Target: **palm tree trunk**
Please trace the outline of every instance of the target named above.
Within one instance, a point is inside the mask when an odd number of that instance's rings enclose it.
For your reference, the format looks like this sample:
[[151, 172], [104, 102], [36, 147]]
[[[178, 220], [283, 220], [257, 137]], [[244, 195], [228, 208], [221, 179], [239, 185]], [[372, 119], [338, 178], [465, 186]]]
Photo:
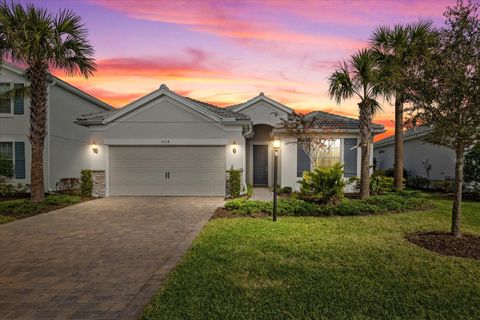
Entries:
[[367, 107], [360, 105], [360, 115], [359, 120], [360, 132], [361, 162], [360, 185], [360, 199], [366, 199], [370, 194], [370, 142], [371, 138], [370, 125], [370, 115]]
[[43, 160], [44, 141], [46, 134], [46, 120], [47, 112], [46, 108], [47, 92], [47, 68], [46, 64], [40, 63], [31, 65], [31, 92], [30, 115], [30, 134], [29, 139], [32, 147], [31, 170], [31, 200], [34, 202], [39, 202], [43, 201], [45, 196], [44, 191]]
[[401, 93], [397, 92], [395, 99], [395, 139], [394, 162], [394, 186], [396, 190], [403, 190], [403, 127], [403, 97]]
[[464, 147], [463, 143], [458, 143], [456, 147], [456, 157], [455, 176], [454, 199], [452, 209], [452, 222], [451, 233], [453, 236], [458, 238], [461, 237], [460, 225], [461, 209], [462, 194], [463, 186], [463, 180], [464, 158]]

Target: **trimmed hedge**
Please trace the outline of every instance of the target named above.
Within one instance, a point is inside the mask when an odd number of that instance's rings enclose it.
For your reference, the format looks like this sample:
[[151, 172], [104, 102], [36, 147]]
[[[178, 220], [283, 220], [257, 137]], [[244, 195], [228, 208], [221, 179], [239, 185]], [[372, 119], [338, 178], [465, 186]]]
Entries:
[[[400, 192], [398, 193], [390, 193], [385, 195], [371, 196], [367, 200], [351, 199], [344, 199], [336, 205], [321, 205], [295, 198], [279, 199], [277, 212], [279, 215], [294, 216], [340, 216], [363, 215], [384, 213], [393, 211], [398, 212], [427, 208], [433, 206], [432, 202], [426, 199], [417, 193], [407, 192]], [[248, 215], [254, 213], [263, 212], [271, 214], [273, 207], [272, 202], [268, 201], [263, 201], [243, 199], [234, 199], [225, 204], [226, 210], [242, 215]]]
[[16, 219], [13, 217], [8, 216], [0, 215], [0, 224], [3, 224], [15, 221]]

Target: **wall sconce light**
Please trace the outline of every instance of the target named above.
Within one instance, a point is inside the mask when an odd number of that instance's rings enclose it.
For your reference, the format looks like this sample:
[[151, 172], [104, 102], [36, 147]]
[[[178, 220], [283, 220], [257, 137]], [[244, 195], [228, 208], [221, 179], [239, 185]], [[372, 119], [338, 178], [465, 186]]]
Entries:
[[233, 154], [236, 154], [237, 150], [237, 144], [235, 140], [234, 140], [232, 144], [232, 150]]
[[93, 153], [98, 154], [99, 148], [98, 150], [98, 146], [97, 146], [95, 141], [93, 141], [91, 146]]

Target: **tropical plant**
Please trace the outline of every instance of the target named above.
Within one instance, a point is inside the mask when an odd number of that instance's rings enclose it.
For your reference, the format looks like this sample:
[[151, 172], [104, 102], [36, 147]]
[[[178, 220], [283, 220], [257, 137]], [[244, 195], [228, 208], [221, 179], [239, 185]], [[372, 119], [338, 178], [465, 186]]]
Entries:
[[1, 58], [10, 60], [16, 63], [28, 66], [25, 75], [30, 83], [30, 130], [29, 139], [32, 147], [31, 170], [31, 197], [33, 202], [41, 202], [44, 198], [43, 154], [46, 126], [47, 111], [46, 106], [49, 69], [63, 70], [68, 74], [81, 74], [86, 77], [91, 76], [96, 69], [93, 57], [93, 49], [87, 39], [87, 30], [81, 22], [81, 18], [70, 10], [62, 10], [53, 15], [45, 9], [29, 5], [4, 1], [0, 5], [0, 42]]
[[462, 194], [464, 175], [464, 166], [465, 152], [480, 140], [480, 20], [478, 16], [479, 3], [458, 1], [454, 7], [449, 7], [444, 14], [446, 19], [445, 25], [439, 32], [439, 41], [433, 57], [423, 62], [413, 78], [413, 85], [409, 93], [412, 106], [408, 109], [411, 113], [411, 123], [418, 123], [431, 125], [432, 129], [424, 139], [428, 142], [446, 146], [455, 150], [456, 156], [454, 198], [452, 209], [452, 221], [451, 234], [456, 237], [461, 237], [460, 224]]
[[86, 197], [92, 197], [93, 189], [93, 181], [92, 174], [91, 170], [86, 169], [82, 170], [81, 169], [80, 186], [80, 192], [81, 196]]
[[311, 171], [305, 171], [303, 174], [303, 179], [299, 181], [301, 198], [305, 200], [323, 204], [338, 202], [343, 196], [343, 189], [345, 185], [345, 181], [343, 179], [343, 166], [338, 163], [333, 166], [325, 168], [315, 168]]
[[374, 32], [370, 40], [372, 48], [381, 69], [382, 80], [388, 90], [387, 97], [393, 96], [395, 100], [395, 138], [394, 161], [394, 185], [397, 190], [403, 189], [403, 143], [404, 103], [407, 99], [406, 94], [406, 90], [409, 85], [410, 75], [422, 59], [428, 59], [436, 41], [437, 35], [431, 20], [423, 20], [416, 23], [406, 25], [384, 26], [378, 27]]
[[381, 107], [379, 103], [376, 99], [383, 94], [384, 90], [383, 84], [380, 80], [380, 74], [376, 62], [375, 56], [371, 50], [367, 49], [362, 49], [356, 53], [347, 61], [342, 62], [329, 78], [329, 91], [330, 97], [335, 99], [338, 104], [344, 100], [349, 99], [355, 96], [361, 101], [358, 103], [359, 109], [359, 119], [361, 158], [360, 197], [365, 200], [369, 195], [370, 153], [372, 138], [372, 131], [373, 117]]

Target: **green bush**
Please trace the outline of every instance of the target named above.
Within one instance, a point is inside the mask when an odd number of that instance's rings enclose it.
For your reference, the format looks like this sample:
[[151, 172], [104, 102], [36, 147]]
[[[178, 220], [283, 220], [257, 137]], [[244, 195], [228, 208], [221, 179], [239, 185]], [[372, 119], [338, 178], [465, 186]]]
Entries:
[[[367, 200], [351, 199], [345, 199], [334, 205], [331, 204], [323, 205], [293, 198], [281, 199], [278, 200], [277, 211], [278, 215], [295, 216], [344, 216], [363, 215], [385, 213], [391, 211], [398, 212], [426, 208], [432, 206], [431, 202], [422, 197], [419, 193], [407, 191], [405, 192], [391, 193], [384, 195], [371, 196]], [[236, 214], [247, 215], [254, 213], [262, 212], [272, 214], [272, 202], [243, 199], [235, 199], [228, 201], [225, 205], [226, 209]]]
[[390, 177], [387, 177], [383, 175], [378, 173], [376, 175], [374, 171], [374, 173], [370, 178], [370, 191], [372, 195], [384, 194], [393, 190], [394, 188], [394, 178]]
[[343, 189], [345, 185], [343, 178], [343, 166], [338, 163], [333, 166], [326, 168], [314, 168], [311, 172], [306, 171], [303, 175], [303, 180], [300, 181], [300, 192], [303, 199], [322, 204], [326, 204], [338, 202], [343, 196]]
[[3, 224], [11, 222], [17, 220], [13, 217], [1, 215], [0, 216], [0, 224]]
[[247, 184], [246, 196], [249, 198], [251, 198], [253, 194], [253, 186], [249, 184], [248, 186]]
[[281, 193], [284, 194], [291, 194], [293, 190], [292, 187], [288, 186], [284, 186], [286, 187], [283, 187]]
[[43, 202], [39, 203], [34, 203], [29, 199], [19, 199], [4, 201], [0, 201], [0, 213], [5, 215], [20, 216], [28, 216], [37, 214], [45, 210], [50, 206], [63, 205], [68, 205], [77, 203], [81, 200], [79, 196], [61, 195], [48, 195]]
[[3, 197], [12, 197], [24, 195], [29, 191], [29, 185], [20, 183], [18, 183], [15, 185], [7, 183], [4, 177], [0, 177], [0, 196]]
[[92, 197], [93, 187], [93, 183], [92, 174], [91, 170], [85, 169], [81, 171], [80, 192], [83, 197]]
[[239, 197], [241, 189], [241, 171], [239, 170], [232, 169], [228, 171], [229, 175], [229, 194], [234, 198], [235, 198]]

